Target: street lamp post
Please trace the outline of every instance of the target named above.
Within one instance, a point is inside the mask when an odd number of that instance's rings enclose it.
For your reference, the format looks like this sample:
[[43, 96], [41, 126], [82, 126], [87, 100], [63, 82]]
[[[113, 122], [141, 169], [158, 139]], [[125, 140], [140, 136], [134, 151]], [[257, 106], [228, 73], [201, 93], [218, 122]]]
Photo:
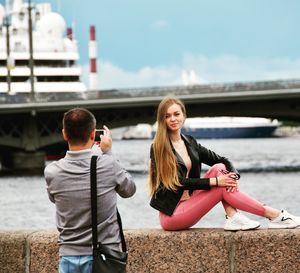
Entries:
[[10, 55], [10, 42], [9, 25], [9, 17], [7, 14], [5, 17], [6, 35], [6, 43], [7, 61], [7, 79], [8, 93], [10, 93], [11, 89], [11, 79], [10, 68], [11, 70], [10, 63], [11, 62]]
[[34, 68], [33, 49], [33, 44], [32, 25], [32, 18], [31, 13], [32, 9], [31, 4], [31, 0], [28, 0], [28, 24], [29, 30], [28, 28], [29, 34], [29, 60], [30, 74], [30, 78], [31, 94], [32, 100], [35, 100], [35, 96], [34, 81]]

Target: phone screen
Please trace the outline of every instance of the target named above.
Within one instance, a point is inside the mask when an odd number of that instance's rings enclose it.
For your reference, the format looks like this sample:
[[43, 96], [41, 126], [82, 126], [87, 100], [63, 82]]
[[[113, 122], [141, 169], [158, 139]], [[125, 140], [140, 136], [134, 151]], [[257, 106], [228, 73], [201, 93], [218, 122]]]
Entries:
[[101, 140], [100, 136], [103, 135], [105, 135], [105, 130], [103, 129], [96, 129], [95, 139], [95, 143], [96, 142], [102, 141]]

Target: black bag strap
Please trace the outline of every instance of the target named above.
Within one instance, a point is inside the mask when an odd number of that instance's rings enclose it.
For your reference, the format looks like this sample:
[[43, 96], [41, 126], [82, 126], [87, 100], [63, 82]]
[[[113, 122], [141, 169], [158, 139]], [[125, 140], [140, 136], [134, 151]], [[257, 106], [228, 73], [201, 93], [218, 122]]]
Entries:
[[[92, 237], [93, 255], [95, 256], [97, 248], [98, 240], [97, 219], [97, 174], [96, 170], [97, 164], [97, 160], [98, 156], [94, 155], [91, 159], [90, 175], [91, 193], [91, 202], [92, 224]], [[117, 219], [119, 227], [122, 246], [122, 250], [123, 252], [127, 252], [127, 248], [125, 239], [123, 231], [121, 218], [117, 208]]]
[[96, 183], [97, 179], [96, 169], [97, 161], [97, 156], [92, 156], [91, 160], [90, 173], [91, 194], [91, 204], [92, 224], [92, 241], [93, 253], [94, 257], [97, 249], [98, 234], [97, 227], [97, 187]]

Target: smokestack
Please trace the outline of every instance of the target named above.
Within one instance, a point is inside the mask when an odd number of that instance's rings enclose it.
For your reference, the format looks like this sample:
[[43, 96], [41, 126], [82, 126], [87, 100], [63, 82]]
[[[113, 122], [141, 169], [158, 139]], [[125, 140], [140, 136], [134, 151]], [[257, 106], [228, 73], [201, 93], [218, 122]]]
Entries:
[[93, 26], [90, 26], [90, 34], [89, 49], [90, 67], [90, 79], [89, 77], [90, 90], [94, 90], [97, 89], [97, 69], [96, 65], [97, 59], [97, 54], [96, 37], [95, 26], [91, 25]]

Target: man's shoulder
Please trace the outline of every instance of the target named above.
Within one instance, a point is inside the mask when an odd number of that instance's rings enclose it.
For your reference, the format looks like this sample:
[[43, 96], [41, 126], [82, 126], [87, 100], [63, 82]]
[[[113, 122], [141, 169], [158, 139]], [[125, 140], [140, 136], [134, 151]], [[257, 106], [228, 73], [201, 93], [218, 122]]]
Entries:
[[52, 174], [52, 175], [57, 172], [58, 172], [59, 168], [60, 167], [58, 167], [60, 163], [65, 159], [63, 158], [57, 161], [53, 161], [48, 164], [47, 165], [44, 169], [44, 172], [45, 176]]

